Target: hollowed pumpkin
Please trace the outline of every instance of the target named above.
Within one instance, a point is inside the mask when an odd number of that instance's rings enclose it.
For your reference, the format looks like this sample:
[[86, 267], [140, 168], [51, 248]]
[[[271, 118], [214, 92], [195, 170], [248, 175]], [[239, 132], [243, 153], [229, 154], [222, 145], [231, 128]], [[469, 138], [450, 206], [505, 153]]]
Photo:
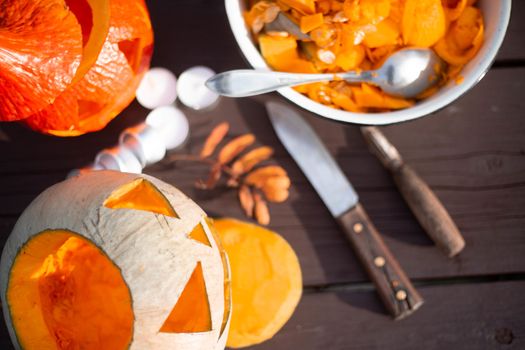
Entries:
[[4, 313], [11, 338], [16, 348], [45, 350], [50, 349], [213, 349], [224, 349], [230, 320], [229, 279], [227, 260], [212, 232], [211, 222], [197, 205], [173, 187], [151, 177], [105, 171], [84, 174], [51, 187], [34, 200], [19, 219], [5, 246], [0, 263], [0, 289]]

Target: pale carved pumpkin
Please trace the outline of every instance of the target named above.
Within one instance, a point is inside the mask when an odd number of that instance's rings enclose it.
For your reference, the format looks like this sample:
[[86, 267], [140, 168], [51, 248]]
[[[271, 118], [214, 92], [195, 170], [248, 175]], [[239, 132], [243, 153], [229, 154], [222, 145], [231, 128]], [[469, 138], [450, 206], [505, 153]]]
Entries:
[[36, 198], [20, 217], [4, 248], [0, 264], [0, 286], [4, 316], [15, 348], [46, 350], [51, 349], [161, 349], [224, 349], [228, 331], [231, 307], [228, 260], [213, 232], [212, 223], [195, 203], [172, 186], [149, 176], [100, 171], [80, 175], [53, 186]]

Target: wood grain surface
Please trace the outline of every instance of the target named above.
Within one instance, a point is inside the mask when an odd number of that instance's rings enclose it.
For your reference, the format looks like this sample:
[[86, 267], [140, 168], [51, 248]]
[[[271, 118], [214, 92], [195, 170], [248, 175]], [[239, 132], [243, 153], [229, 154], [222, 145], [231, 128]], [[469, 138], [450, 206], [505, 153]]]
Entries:
[[[525, 289], [525, 108], [525, 1], [513, 1], [513, 13], [508, 35], [494, 67], [478, 85], [452, 105], [430, 117], [381, 129], [406, 160], [431, 187], [448, 210], [466, 240], [467, 247], [456, 258], [448, 259], [433, 244], [421, 228], [398, 192], [389, 174], [368, 150], [358, 127], [331, 122], [300, 111], [315, 128], [358, 191], [361, 201], [384, 240], [425, 299], [425, 305], [412, 316], [394, 323], [385, 312], [364, 272], [337, 225], [310, 185], [276, 138], [261, 102], [267, 99], [282, 99], [278, 95], [238, 100], [222, 99], [214, 110], [198, 113], [183, 109], [191, 121], [191, 137], [184, 152], [197, 152], [213, 125], [228, 120], [232, 126], [230, 137], [247, 132], [256, 133], [259, 143], [275, 147], [277, 162], [288, 171], [293, 183], [289, 202], [270, 206], [272, 221], [270, 227], [284, 236], [297, 252], [302, 267], [306, 294], [292, 319], [274, 339], [253, 349], [524, 349], [525, 314], [523, 296]], [[0, 245], [4, 242], [21, 212], [45, 188], [63, 179], [70, 170], [88, 164], [98, 151], [117, 142], [119, 131], [144, 119], [148, 111], [134, 103], [102, 132], [71, 139], [62, 139], [37, 134], [18, 124], [0, 124]], [[178, 74], [190, 66], [205, 65], [217, 71], [247, 67], [230, 33], [221, 0], [148, 1], [155, 30], [156, 44], [153, 65], [166, 67]], [[161, 163], [147, 168], [145, 172], [177, 186], [213, 215], [243, 218], [235, 193], [220, 189], [210, 194], [193, 189], [195, 177], [207, 175], [203, 167]], [[0, 329], [1, 349], [11, 349], [7, 333], [3, 325]]]

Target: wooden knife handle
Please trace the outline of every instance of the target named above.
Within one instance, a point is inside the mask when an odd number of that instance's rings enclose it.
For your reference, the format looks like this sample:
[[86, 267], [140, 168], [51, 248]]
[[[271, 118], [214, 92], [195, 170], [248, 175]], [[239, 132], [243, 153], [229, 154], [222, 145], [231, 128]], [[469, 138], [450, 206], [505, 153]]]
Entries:
[[359, 259], [365, 268], [369, 276], [375, 285], [380, 297], [388, 311], [396, 320], [406, 317], [419, 308], [423, 303], [423, 299], [413, 286], [395, 258], [387, 247], [366, 213], [359, 203], [353, 208], [340, 216], [337, 220], [353, 247]]
[[440, 201], [428, 186], [410, 166], [404, 164], [392, 171], [394, 179], [400, 191], [414, 214], [423, 228], [432, 239], [444, 252], [447, 256], [451, 257], [459, 253], [465, 247], [465, 242], [457, 227]]

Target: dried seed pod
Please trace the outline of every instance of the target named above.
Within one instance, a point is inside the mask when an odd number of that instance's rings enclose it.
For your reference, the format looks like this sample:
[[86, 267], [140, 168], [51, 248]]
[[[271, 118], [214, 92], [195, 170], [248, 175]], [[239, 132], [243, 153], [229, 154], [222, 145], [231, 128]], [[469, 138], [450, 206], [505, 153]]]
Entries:
[[208, 179], [206, 183], [207, 188], [210, 189], [214, 188], [220, 179], [222, 173], [220, 164], [215, 164], [212, 168]]
[[264, 186], [269, 186], [282, 189], [287, 189], [291, 186], [291, 182], [289, 177], [286, 175], [282, 176], [274, 176], [267, 179]]
[[227, 133], [229, 129], [229, 123], [223, 122], [216, 126], [212, 131], [206, 140], [200, 154], [200, 158], [206, 158], [212, 155], [215, 150], [217, 146], [223, 139]]
[[233, 160], [237, 156], [249, 146], [255, 142], [255, 136], [252, 134], [246, 134], [236, 138], [232, 140], [223, 147], [220, 152], [218, 158], [220, 164], [226, 164]]
[[291, 182], [288, 176], [275, 176], [267, 178], [267, 179], [261, 189], [263, 192], [267, 200], [278, 203], [283, 202], [289, 197], [289, 192], [288, 190], [291, 184]]
[[288, 189], [265, 185], [262, 189], [263, 192], [265, 196], [268, 201], [276, 203], [280, 203], [285, 201], [289, 198], [289, 193]]
[[254, 205], [255, 205], [254, 200], [253, 194], [248, 186], [244, 185], [240, 187], [238, 194], [240, 203], [245, 213], [248, 217], [253, 217]]
[[237, 175], [241, 175], [253, 169], [253, 167], [263, 161], [268, 159], [272, 156], [274, 151], [271, 147], [264, 146], [255, 149], [247, 153], [239, 159], [235, 161], [232, 167], [232, 171]]
[[278, 177], [287, 176], [286, 171], [282, 167], [274, 165], [270, 165], [256, 169], [247, 175], [245, 179], [245, 183], [256, 187], [261, 188], [270, 177]]
[[257, 220], [258, 223], [262, 225], [268, 225], [270, 222], [270, 215], [269, 210], [267, 204], [264, 200], [259, 193], [254, 193], [255, 209], [255, 216]]

